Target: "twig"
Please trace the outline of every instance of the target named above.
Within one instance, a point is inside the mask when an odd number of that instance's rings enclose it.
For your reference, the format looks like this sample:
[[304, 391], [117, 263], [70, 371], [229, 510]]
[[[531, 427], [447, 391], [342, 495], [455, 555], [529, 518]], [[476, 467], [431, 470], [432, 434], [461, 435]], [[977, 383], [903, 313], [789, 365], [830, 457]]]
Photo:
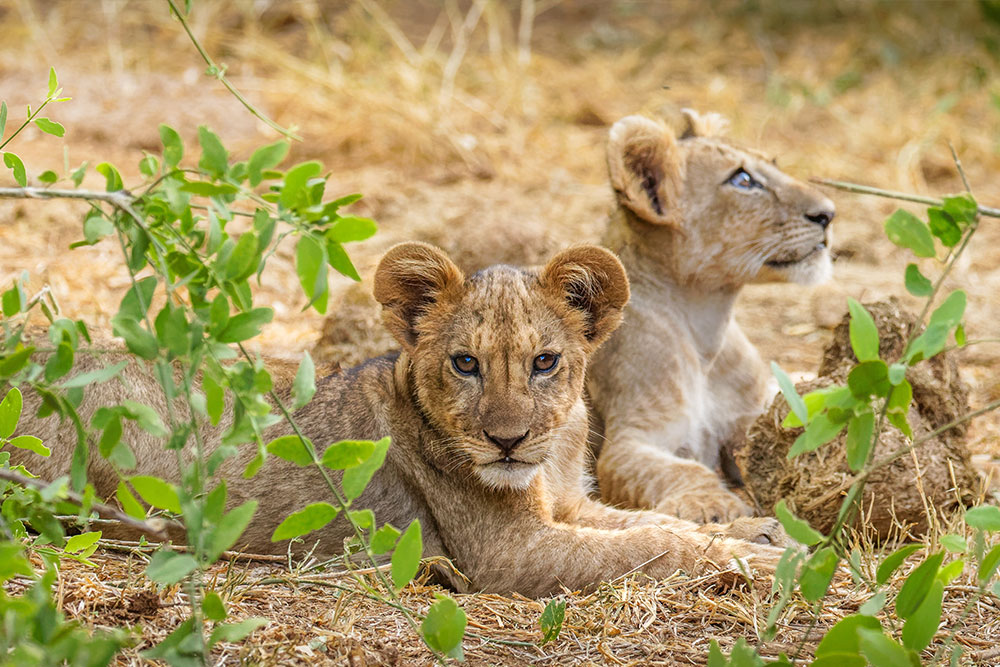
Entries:
[[217, 65], [205, 50], [190, 29], [183, 15], [175, 4], [173, 0], [167, 0], [171, 12], [179, 21], [194, 46], [209, 68], [210, 75], [219, 80], [240, 103], [253, 115], [273, 129], [290, 139], [302, 141], [302, 137], [290, 130], [283, 127], [262, 113], [245, 98], [228, 80], [225, 75], [225, 68]]
[[468, 46], [468, 40], [470, 35], [475, 28], [486, 5], [485, 0], [474, 0], [461, 25], [454, 35], [454, 45], [443, 70], [442, 84], [440, 92], [440, 103], [447, 103], [452, 99], [455, 82], [455, 78], [465, 56]]
[[531, 57], [531, 41], [534, 18], [535, 18], [535, 0], [521, 0], [520, 17], [518, 32], [518, 64], [523, 67], [530, 63]]
[[[167, 541], [169, 537], [166, 531], [167, 527], [180, 527], [173, 522], [163, 521], [164, 525], [161, 529], [148, 522], [138, 520], [122, 512], [116, 508], [99, 502], [92, 502], [90, 506], [102, 518], [113, 519], [125, 525], [160, 541]], [[0, 470], [0, 479], [38, 489], [45, 488], [49, 484], [43, 480], [28, 477], [6, 470]], [[69, 499], [75, 503], [83, 504], [83, 499], [79, 494], [67, 489], [66, 494]]]
[[359, 0], [358, 4], [376, 20], [394, 43], [404, 55], [411, 66], [418, 67], [421, 61], [421, 57], [410, 41], [403, 32], [385, 11], [377, 3], [370, 0]]
[[[942, 200], [931, 197], [893, 191], [846, 182], [824, 179], [811, 179], [813, 183], [859, 194], [865, 194], [934, 206], [943, 206]], [[987, 217], [1000, 218], [1000, 209], [991, 207], [979, 206], [978, 210], [979, 214]]]

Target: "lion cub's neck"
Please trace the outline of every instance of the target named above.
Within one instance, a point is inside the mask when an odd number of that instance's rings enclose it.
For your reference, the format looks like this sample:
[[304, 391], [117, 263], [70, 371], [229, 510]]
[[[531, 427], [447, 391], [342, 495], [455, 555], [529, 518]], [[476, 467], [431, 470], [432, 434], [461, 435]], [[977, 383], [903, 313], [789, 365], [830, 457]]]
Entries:
[[720, 351], [733, 316], [734, 303], [743, 285], [708, 284], [697, 274], [700, 258], [690, 256], [689, 242], [682, 233], [662, 225], [654, 225], [643, 221], [627, 210], [619, 209], [609, 223], [604, 240], [605, 245], [618, 254], [629, 275], [632, 293], [629, 309], [668, 318], [688, 333], [703, 363], [710, 364]]

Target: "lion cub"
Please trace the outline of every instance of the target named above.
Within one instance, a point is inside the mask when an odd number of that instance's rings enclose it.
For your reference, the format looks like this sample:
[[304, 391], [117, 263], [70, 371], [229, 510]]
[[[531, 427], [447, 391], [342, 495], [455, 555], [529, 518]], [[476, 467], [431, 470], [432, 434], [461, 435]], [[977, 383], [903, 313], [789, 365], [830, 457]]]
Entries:
[[618, 206], [607, 228], [604, 244], [619, 255], [631, 279], [632, 299], [625, 310], [624, 324], [592, 359], [586, 384], [598, 422], [603, 422], [605, 439], [596, 467], [602, 497], [611, 504], [656, 510], [697, 521], [725, 521], [750, 513], [750, 509], [724, 486], [714, 472], [725, 445], [763, 411], [772, 393], [768, 388], [769, 371], [733, 318], [733, 305], [743, 285], [755, 282], [819, 283], [831, 276], [828, 227], [835, 214], [833, 203], [815, 189], [783, 173], [761, 154], [739, 147], [716, 136], [724, 123], [716, 113], [701, 117], [687, 110], [688, 128], [678, 140], [661, 125], [638, 115], [621, 119], [610, 129], [607, 160]]
[[[393, 437], [386, 461], [357, 503], [374, 510], [379, 520], [402, 527], [417, 517], [422, 523], [426, 556], [447, 556], [469, 581], [450, 580], [457, 589], [519, 593], [534, 596], [581, 588], [637, 570], [661, 578], [681, 569], [693, 574], [739, 557], [770, 569], [782, 551], [756, 542], [784, 542], [780, 528], [773, 519], [745, 519], [728, 526], [702, 526], [656, 513], [615, 510], [590, 499], [586, 466], [588, 421], [582, 396], [587, 359], [619, 324], [630, 291], [623, 267], [613, 254], [596, 246], [564, 250], [537, 272], [500, 265], [466, 277], [442, 251], [422, 243], [406, 243], [392, 248], [380, 262], [375, 277], [375, 296], [384, 308], [385, 323], [403, 350], [319, 381], [315, 399], [294, 415], [306, 436], [320, 446], [345, 438]], [[231, 504], [259, 498], [259, 511], [240, 541], [252, 551], [284, 552], [287, 545], [268, 539], [283, 517], [326, 495], [318, 472], [273, 458], [249, 481], [239, 474], [254, 453], [248, 451], [225, 462], [220, 473], [227, 479]], [[38, 397], [31, 397], [22, 427], [57, 446], [50, 461], [28, 464], [43, 476], [52, 477], [69, 468], [72, 436], [52, 421], [31, 421]], [[155, 385], [149, 375], [131, 366], [123, 380], [91, 387], [79, 412], [86, 420], [100, 403], [138, 396], [151, 401]], [[176, 459], [155, 440], [137, 431], [128, 435], [140, 463], [136, 472], [176, 478]], [[313, 535], [327, 554], [337, 553], [351, 530], [340, 518]], [[90, 477], [101, 495], [112, 494], [117, 480], [102, 459], [91, 456]], [[207, 429], [203, 435], [210, 449], [217, 444], [220, 431]], [[278, 424], [265, 435], [273, 439], [289, 429]]]

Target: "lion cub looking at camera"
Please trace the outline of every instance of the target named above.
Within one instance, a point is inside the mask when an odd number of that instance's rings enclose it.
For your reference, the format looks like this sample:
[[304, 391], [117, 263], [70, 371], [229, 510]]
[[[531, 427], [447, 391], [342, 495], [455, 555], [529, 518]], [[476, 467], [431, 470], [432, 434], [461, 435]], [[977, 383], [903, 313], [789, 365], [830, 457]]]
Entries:
[[[630, 292], [624, 270], [613, 254], [595, 246], [565, 250], [536, 272], [499, 265], [467, 277], [440, 250], [422, 243], [406, 243], [389, 250], [375, 274], [375, 297], [383, 305], [386, 325], [403, 348], [399, 354], [382, 357], [320, 381], [313, 401], [294, 415], [305, 436], [319, 445], [343, 439], [393, 437], [385, 462], [357, 503], [374, 510], [379, 519], [402, 527], [417, 517], [423, 526], [425, 556], [447, 556], [469, 581], [450, 580], [455, 588], [539, 595], [588, 586], [638, 569], [659, 578], [682, 569], [692, 574], [739, 557], [770, 569], [782, 551], [761, 543], [785, 541], [774, 519], [743, 519], [728, 526], [702, 526], [655, 513], [615, 510], [590, 499], [586, 467], [588, 419], [582, 396], [587, 359], [618, 325]], [[324, 484], [316, 471], [272, 458], [252, 480], [239, 474], [255, 452], [248, 451], [224, 462], [220, 474], [228, 480], [230, 503], [259, 498], [259, 511], [239, 542], [253, 551], [284, 552], [287, 544], [270, 542], [269, 536], [285, 516], [323, 497]], [[130, 396], [152, 401], [154, 382], [143, 370], [130, 366], [122, 380], [90, 388], [79, 412], [87, 420], [98, 405]], [[128, 435], [139, 462], [137, 473], [176, 477], [176, 460], [153, 438], [137, 431]], [[337, 553], [352, 529], [339, 518], [315, 534], [326, 553]], [[92, 456], [89, 476], [101, 495], [112, 494], [117, 480], [105, 461]], [[58, 447], [35, 471], [49, 478], [69, 468], [72, 447]], [[21, 427], [53, 443], [72, 440], [53, 421], [30, 421]], [[223, 425], [203, 434], [209, 448], [216, 446]], [[282, 435], [288, 426], [278, 424], [265, 434], [268, 439]], [[38, 398], [32, 396], [25, 414], [32, 414]]]
[[815, 189], [786, 175], [761, 154], [739, 147], [716, 136], [724, 121], [717, 115], [685, 112], [689, 126], [678, 140], [658, 123], [636, 115], [619, 120], [610, 130], [607, 159], [617, 204], [603, 243], [618, 254], [631, 280], [632, 298], [625, 311], [623, 325], [595, 355], [588, 371], [587, 387], [598, 422], [602, 422], [605, 436], [596, 467], [602, 497], [611, 504], [656, 510], [697, 521], [726, 521], [751, 512], [744, 502], [724, 488], [714, 471], [725, 445], [763, 411], [769, 398], [769, 371], [733, 318], [733, 305], [743, 285], [756, 282], [819, 283], [831, 276], [828, 226], [834, 216], [834, 204]]

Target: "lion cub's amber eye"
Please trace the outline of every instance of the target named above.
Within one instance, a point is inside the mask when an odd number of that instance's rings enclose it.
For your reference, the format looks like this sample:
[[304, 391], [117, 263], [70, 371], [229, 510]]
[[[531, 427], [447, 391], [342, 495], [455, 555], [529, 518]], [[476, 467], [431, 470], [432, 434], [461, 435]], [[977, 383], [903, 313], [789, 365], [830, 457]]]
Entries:
[[456, 371], [463, 375], [476, 375], [479, 370], [479, 364], [477, 359], [470, 355], [457, 355], [452, 358], [453, 365]]
[[559, 354], [544, 353], [535, 357], [533, 364], [534, 371], [540, 373], [548, 373], [555, 369], [559, 360]]

